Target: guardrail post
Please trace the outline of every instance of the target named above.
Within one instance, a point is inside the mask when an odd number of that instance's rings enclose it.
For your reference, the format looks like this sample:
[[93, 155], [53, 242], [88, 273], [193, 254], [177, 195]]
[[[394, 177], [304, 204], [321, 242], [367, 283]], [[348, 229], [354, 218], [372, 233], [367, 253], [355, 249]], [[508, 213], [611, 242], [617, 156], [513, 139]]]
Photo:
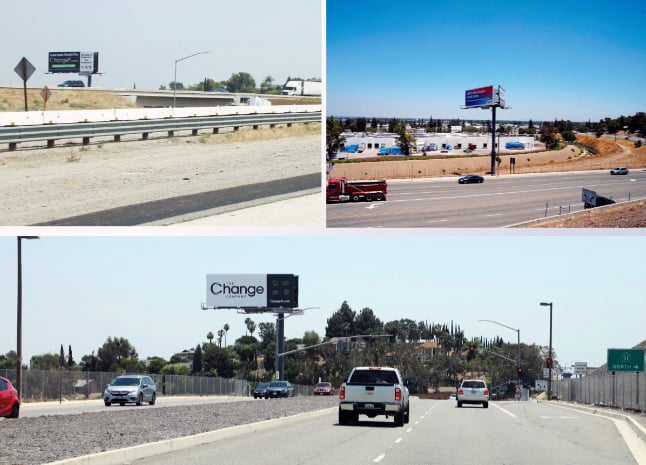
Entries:
[[168, 133], [168, 137], [174, 137], [174, 132], [173, 130], [169, 130]]
[[55, 140], [51, 139], [49, 140], [47, 140], [47, 148], [53, 148], [55, 144]]
[[238, 126], [234, 126], [234, 129], [233, 127], [234, 132], [239, 130], [240, 127]]
[[215, 127], [217, 128], [213, 128], [212, 133], [214, 134], [218, 134], [219, 132], [219, 128]]
[[150, 134], [146, 132], [142, 134], [142, 140], [148, 140], [149, 135]]
[[89, 145], [90, 141], [90, 138], [88, 137], [83, 137], [82, 144], [83, 145]]
[[193, 136], [197, 136], [198, 134], [198, 130], [196, 129], [192, 129], [192, 134]]
[[114, 142], [120, 142], [121, 140], [121, 135], [114, 135]]
[[15, 142], [10, 142], [9, 145], [9, 151], [15, 151], [17, 148], [17, 143]]
[[258, 130], [259, 129], [259, 125], [254, 125], [251, 127], [255, 130]]

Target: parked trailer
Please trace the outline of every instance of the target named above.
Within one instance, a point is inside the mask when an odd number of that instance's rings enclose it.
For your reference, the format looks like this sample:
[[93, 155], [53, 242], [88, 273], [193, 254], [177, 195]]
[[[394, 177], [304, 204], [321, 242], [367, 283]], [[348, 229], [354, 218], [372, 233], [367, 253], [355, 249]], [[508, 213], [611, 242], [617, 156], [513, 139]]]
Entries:
[[326, 203], [337, 202], [345, 202], [350, 201], [354, 202], [361, 201], [385, 201], [387, 193], [387, 184], [386, 180], [359, 181], [349, 181], [345, 178], [333, 178], [328, 181], [326, 189]]

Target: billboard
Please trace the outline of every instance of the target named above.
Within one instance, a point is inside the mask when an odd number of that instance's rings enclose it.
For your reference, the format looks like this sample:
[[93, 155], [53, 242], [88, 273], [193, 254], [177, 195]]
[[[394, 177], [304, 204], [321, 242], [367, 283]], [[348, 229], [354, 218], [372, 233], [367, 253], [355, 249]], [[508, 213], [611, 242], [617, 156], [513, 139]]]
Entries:
[[209, 274], [206, 277], [206, 291], [207, 295], [206, 304], [207, 308], [293, 308], [298, 306], [298, 276], [286, 274]]
[[503, 87], [499, 85], [496, 94], [496, 104], [501, 107], [505, 109], [505, 92]]
[[492, 86], [487, 86], [473, 89], [465, 90], [465, 107], [476, 107], [491, 106], [495, 104], [494, 97], [494, 86], [490, 85]]
[[98, 73], [98, 52], [49, 52], [48, 65], [48, 73], [76, 73], [86, 75]]

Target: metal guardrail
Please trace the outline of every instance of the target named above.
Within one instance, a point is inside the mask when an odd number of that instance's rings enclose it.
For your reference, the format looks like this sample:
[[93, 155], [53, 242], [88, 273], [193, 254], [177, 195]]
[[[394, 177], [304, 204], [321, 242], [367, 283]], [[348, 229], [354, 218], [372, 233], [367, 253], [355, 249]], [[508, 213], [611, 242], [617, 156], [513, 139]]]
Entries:
[[195, 136], [199, 130], [212, 129], [215, 134], [222, 128], [232, 127], [236, 129], [243, 126], [252, 126], [255, 130], [261, 125], [271, 125], [285, 124], [322, 122], [322, 112], [293, 113], [279, 113], [208, 116], [196, 117], [134, 120], [122, 121], [89, 122], [28, 126], [10, 126], [0, 127], [0, 143], [8, 143], [10, 151], [15, 150], [19, 142], [47, 141], [47, 147], [54, 147], [54, 140], [82, 138], [84, 145], [88, 145], [92, 137], [114, 136], [115, 141], [119, 141], [121, 135], [136, 134], [141, 133], [144, 140], [148, 139], [148, 134], [156, 132], [168, 132], [169, 137], [173, 136], [176, 131], [183, 131], [190, 130]]

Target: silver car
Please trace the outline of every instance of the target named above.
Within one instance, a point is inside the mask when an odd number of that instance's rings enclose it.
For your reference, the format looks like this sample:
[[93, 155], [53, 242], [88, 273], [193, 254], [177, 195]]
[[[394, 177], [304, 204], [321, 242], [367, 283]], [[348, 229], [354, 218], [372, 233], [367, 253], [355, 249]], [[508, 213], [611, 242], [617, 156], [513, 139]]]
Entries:
[[464, 379], [457, 391], [457, 407], [462, 407], [463, 404], [482, 404], [483, 408], [488, 408], [489, 394], [489, 390], [484, 380]]
[[611, 175], [625, 175], [629, 174], [629, 172], [628, 168], [624, 167], [617, 167], [610, 170], [610, 172]]
[[123, 406], [127, 403], [133, 403], [139, 406], [146, 402], [150, 405], [154, 405], [156, 400], [156, 386], [151, 377], [143, 375], [124, 375], [116, 377], [106, 388], [103, 397], [105, 406], [109, 406], [113, 403], [117, 403]]

